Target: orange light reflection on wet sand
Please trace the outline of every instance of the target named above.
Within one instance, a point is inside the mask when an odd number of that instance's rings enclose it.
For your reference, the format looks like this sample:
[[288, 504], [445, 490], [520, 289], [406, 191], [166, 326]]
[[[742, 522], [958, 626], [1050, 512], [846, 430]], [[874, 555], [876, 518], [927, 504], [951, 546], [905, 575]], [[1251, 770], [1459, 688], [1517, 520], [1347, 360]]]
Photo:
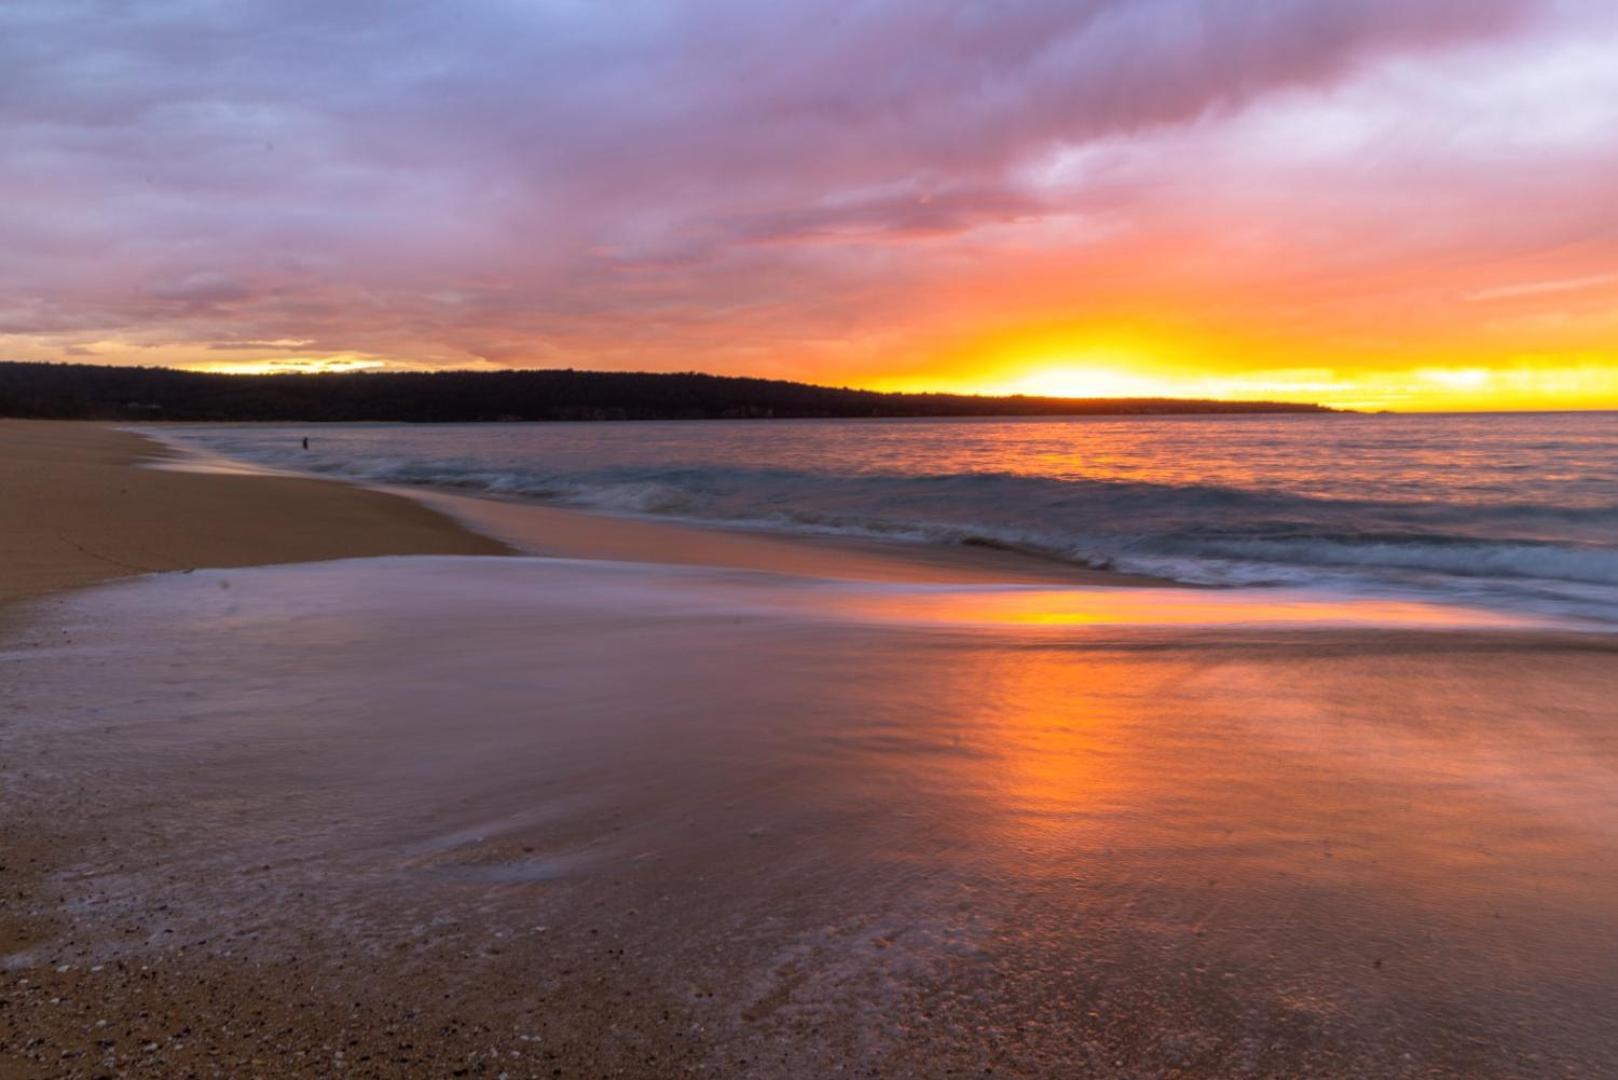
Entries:
[[1527, 617], [1456, 606], [1396, 600], [1325, 596], [1278, 590], [1236, 589], [1080, 588], [1002, 587], [974, 589], [850, 590], [838, 600], [836, 611], [860, 618], [908, 623], [981, 626], [1000, 625], [1057, 628], [1091, 626], [1222, 626], [1417, 629], [1511, 629], [1542, 628], [1556, 624]]

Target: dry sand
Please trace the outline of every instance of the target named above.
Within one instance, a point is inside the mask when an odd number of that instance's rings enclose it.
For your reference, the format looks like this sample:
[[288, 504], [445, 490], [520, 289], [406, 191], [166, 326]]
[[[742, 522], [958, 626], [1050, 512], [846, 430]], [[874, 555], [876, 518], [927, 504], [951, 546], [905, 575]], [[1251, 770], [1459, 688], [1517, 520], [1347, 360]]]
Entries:
[[0, 604], [50, 591], [141, 573], [393, 554], [502, 554], [508, 547], [473, 533], [408, 500], [328, 482], [285, 477], [208, 475], [137, 468], [138, 463], [163, 457], [163, 448], [140, 436], [89, 423], [0, 420]]

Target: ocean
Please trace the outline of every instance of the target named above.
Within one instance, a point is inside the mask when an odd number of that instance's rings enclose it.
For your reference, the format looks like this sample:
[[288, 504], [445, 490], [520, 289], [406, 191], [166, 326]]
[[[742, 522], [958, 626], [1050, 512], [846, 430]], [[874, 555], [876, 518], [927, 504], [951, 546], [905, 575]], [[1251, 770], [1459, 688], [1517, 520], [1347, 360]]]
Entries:
[[423, 425], [205, 425], [160, 429], [163, 437], [248, 462], [368, 483], [423, 485], [610, 513], [671, 518], [750, 529], [888, 538], [911, 543], [989, 545], [1189, 583], [1319, 589], [1361, 596], [1404, 598], [1618, 625], [1618, 413], [1361, 415]]

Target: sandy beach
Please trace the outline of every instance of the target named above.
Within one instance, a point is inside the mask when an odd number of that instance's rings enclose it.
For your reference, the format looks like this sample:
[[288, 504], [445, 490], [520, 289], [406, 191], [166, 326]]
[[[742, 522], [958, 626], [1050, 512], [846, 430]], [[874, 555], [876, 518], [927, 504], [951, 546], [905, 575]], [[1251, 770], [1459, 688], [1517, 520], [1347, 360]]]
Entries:
[[312, 479], [150, 470], [150, 442], [95, 426], [1, 423], [0, 783], [0, 1075], [15, 1076], [1602, 1076], [1618, 1070], [1618, 930], [1611, 913], [1618, 886], [1618, 732], [1610, 699], [1618, 654], [1610, 639], [1394, 603], [1332, 609], [1220, 590], [1174, 590], [998, 551], [808, 542], [433, 495], [422, 501]]
[[533, 506], [517, 506], [422, 489], [395, 496], [340, 483], [236, 470], [140, 468], [144, 464], [172, 459], [175, 452], [140, 435], [96, 424], [0, 420], [0, 493], [7, 506], [6, 528], [0, 534], [0, 604], [63, 589], [143, 573], [385, 555], [510, 553], [514, 547], [490, 536], [505, 536], [524, 550], [561, 557], [703, 565], [883, 581], [1131, 584], [1152, 579], [1105, 573], [985, 548], [960, 551], [828, 539], [817, 542], [715, 531]]
[[95, 424], [0, 420], [0, 498], [4, 499], [5, 519], [0, 535], [0, 604], [60, 589], [142, 573], [392, 554], [499, 554], [509, 549], [454, 525], [410, 502], [342, 485], [285, 477], [252, 477], [159, 471], [135, 466], [164, 456], [163, 448], [142, 437]]
[[[143, 467], [174, 459], [173, 451], [144, 437], [100, 424], [0, 420], [0, 495], [8, 512], [0, 538], [0, 626], [9, 646], [35, 650], [47, 645], [33, 629], [70, 589], [146, 574], [389, 555], [503, 555], [514, 550], [499, 535], [526, 549], [562, 557], [664, 562], [908, 582], [1083, 582], [1132, 580], [988, 550], [956, 553], [847, 542], [804, 543], [499, 503], [430, 492], [391, 495], [338, 483], [231, 469]], [[308, 1027], [307, 1002], [290, 1003], [277, 991], [276, 961], [246, 973], [195, 954], [179, 966], [142, 965], [136, 976], [122, 961], [109, 967], [120, 974], [84, 991], [106, 1025], [88, 1024], [51, 989], [77, 985], [85, 966], [38, 965], [35, 950], [47, 942], [53, 954], [74, 941], [74, 923], [55, 910], [66, 899], [50, 887], [49, 875], [80, 858], [84, 817], [108, 808], [81, 806], [56, 817], [14, 800], [6, 804], [6, 896], [0, 900], [0, 956], [7, 957], [5, 1011], [0, 1014], [0, 1076], [97, 1072], [104, 1027], [120, 1022], [128, 1050], [135, 1015], [155, 1038], [170, 1019], [189, 1018], [183, 1027], [213, 1030], [197, 1060], [236, 1075], [261, 1049], [252, 1038], [227, 1034], [230, 1022], [258, 1030], [264, 1016], [300, 1016], [299, 1058], [316, 1042], [337, 1037], [323, 1022]], [[440, 1036], [426, 1060], [454, 1060], [465, 1040]], [[281, 1054], [261, 1067], [278, 1075], [288, 1062]], [[390, 1054], [376, 1054], [387, 1070], [400, 1063]]]

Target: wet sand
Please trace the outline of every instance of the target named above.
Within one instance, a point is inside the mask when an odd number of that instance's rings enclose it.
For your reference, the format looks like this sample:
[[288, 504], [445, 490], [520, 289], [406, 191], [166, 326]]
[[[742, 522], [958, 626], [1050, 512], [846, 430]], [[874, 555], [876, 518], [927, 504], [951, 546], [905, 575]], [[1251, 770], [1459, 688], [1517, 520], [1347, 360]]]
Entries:
[[1280, 597], [990, 584], [974, 573], [929, 584], [591, 561], [412, 557], [159, 575], [50, 597], [15, 612], [1, 643], [0, 1076], [22, 1075], [949, 1076], [1604, 1076], [1618, 1071], [1618, 770], [1617, 651], [1606, 636], [1538, 632], [1397, 605], [1331, 612]]
[[533, 554], [564, 558], [718, 567], [844, 580], [910, 583], [1098, 585], [1112, 587], [1162, 586], [1173, 583], [1147, 576], [1092, 569], [1053, 558], [988, 546], [940, 546], [828, 536], [784, 536], [621, 517], [463, 495], [421, 488], [389, 489], [427, 505], [479, 532]]

